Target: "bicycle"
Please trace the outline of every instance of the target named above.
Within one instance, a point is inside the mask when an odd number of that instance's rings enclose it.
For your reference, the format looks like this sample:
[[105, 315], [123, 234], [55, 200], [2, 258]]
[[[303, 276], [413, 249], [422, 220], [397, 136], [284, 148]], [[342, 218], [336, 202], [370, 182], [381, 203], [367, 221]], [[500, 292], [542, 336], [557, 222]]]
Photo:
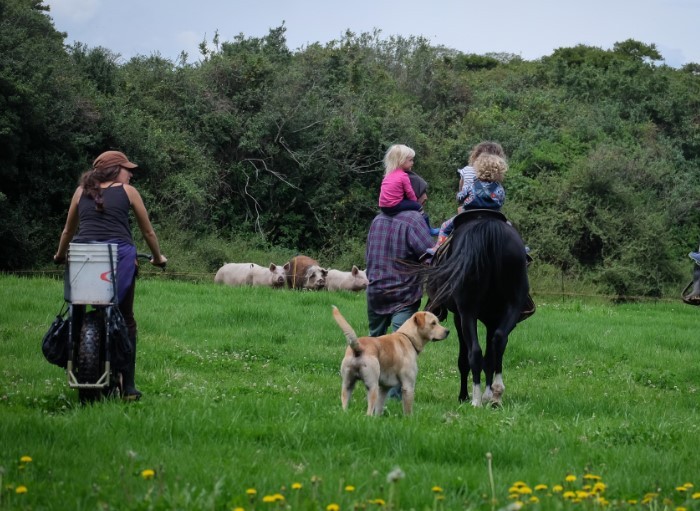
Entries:
[[[69, 327], [66, 371], [69, 387], [77, 389], [80, 402], [84, 404], [93, 402], [103, 397], [120, 397], [123, 393], [123, 384], [117, 361], [133, 355], [135, 348], [129, 338], [123, 318], [118, 308], [117, 291], [118, 275], [116, 271], [117, 244], [99, 243], [80, 244], [70, 243], [64, 280], [64, 298], [68, 306]], [[137, 258], [152, 260], [151, 256], [147, 254], [137, 254]], [[159, 266], [164, 270], [165, 264]]]

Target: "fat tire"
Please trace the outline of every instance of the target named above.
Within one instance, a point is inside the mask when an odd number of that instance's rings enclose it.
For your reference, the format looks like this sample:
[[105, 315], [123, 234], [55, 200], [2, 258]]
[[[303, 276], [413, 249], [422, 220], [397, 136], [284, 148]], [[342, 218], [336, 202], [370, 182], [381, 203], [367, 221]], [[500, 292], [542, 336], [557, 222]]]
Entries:
[[[101, 374], [101, 353], [104, 342], [104, 321], [102, 315], [97, 311], [91, 311], [85, 315], [82, 326], [80, 336], [80, 340], [78, 348], [78, 370], [77, 379], [79, 383], [96, 383]], [[100, 389], [78, 389], [81, 403], [96, 401], [102, 394]]]

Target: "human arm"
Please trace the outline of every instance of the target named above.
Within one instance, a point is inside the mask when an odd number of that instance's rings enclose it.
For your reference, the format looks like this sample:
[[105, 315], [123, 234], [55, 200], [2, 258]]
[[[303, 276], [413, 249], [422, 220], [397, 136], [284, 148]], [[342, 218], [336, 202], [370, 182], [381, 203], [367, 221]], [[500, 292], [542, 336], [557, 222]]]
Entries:
[[418, 198], [411, 184], [410, 178], [407, 172], [401, 170], [400, 175], [400, 180], [404, 195], [407, 199], [412, 200], [418, 202]]
[[133, 187], [129, 185], [123, 185], [131, 203], [131, 206], [134, 212], [138, 226], [152, 254], [151, 263], [157, 266], [163, 266], [167, 261], [167, 259], [161, 252], [158, 239], [150, 221], [144, 202], [138, 191]]
[[78, 187], [74, 193], [70, 203], [65, 225], [60, 237], [58, 248], [53, 258], [55, 263], [60, 264], [65, 262], [67, 252], [70, 242], [75, 234], [79, 225], [78, 204], [83, 192], [82, 187]]

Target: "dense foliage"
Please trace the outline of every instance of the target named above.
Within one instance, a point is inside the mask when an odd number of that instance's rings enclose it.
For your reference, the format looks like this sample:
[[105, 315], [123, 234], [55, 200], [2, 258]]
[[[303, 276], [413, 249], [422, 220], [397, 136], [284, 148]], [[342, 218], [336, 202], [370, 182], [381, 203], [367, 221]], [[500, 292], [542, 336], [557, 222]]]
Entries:
[[[684, 257], [700, 240], [700, 66], [690, 63], [680, 70], [667, 67], [654, 45], [627, 39], [608, 50], [581, 45], [557, 50], [536, 62], [505, 54], [471, 55], [433, 45], [421, 37], [380, 37], [380, 33], [346, 34], [339, 40], [289, 51], [282, 25], [261, 38], [238, 37], [202, 45], [199, 63], [172, 62], [155, 54], [125, 61], [108, 49], [77, 44], [67, 48], [40, 0], [0, 0], [0, 216], [0, 269], [32, 268], [49, 261], [62, 226], [68, 200], [79, 176], [101, 150], [121, 149], [145, 169], [136, 182], [157, 225], [190, 240], [258, 238], [268, 245], [338, 259], [349, 247], [361, 245], [376, 207], [383, 153], [391, 143], [406, 143], [417, 150], [416, 170], [430, 181], [429, 212], [434, 224], [454, 213], [458, 166], [464, 166], [470, 147], [484, 139], [500, 141], [510, 158], [506, 211], [540, 262], [570, 276], [587, 278], [609, 293], [658, 296], [666, 283], [682, 280]], [[222, 261], [203, 259], [208, 271]]]

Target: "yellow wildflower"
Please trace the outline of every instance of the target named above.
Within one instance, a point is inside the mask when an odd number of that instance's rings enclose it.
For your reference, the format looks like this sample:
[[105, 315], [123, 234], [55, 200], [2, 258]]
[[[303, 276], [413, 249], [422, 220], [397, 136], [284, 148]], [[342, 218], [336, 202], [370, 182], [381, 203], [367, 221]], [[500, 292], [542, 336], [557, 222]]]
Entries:
[[249, 496], [253, 496], [257, 495], [257, 493], [256, 489], [252, 488], [250, 488], [246, 490], [246, 494]]
[[559, 493], [563, 491], [563, 486], [558, 484], [553, 486], [552, 491], [555, 493]]
[[18, 494], [24, 494], [28, 492], [27, 486], [21, 485], [17, 487], [15, 491]]
[[272, 496], [276, 502], [280, 502], [285, 501], [285, 498], [282, 494], [278, 493], [277, 493]]
[[700, 492], [697, 492], [692, 494], [692, 499], [696, 500], [700, 499]]
[[513, 487], [518, 487], [527, 486], [527, 484], [521, 481], [518, 481], [512, 484]]
[[262, 500], [264, 504], [265, 503], [272, 503], [276, 502], [276, 499], [274, 495], [265, 495]]
[[302, 484], [298, 482], [296, 482], [291, 485], [292, 490], [299, 490], [302, 488]]
[[687, 508], [685, 507], [677, 507], [676, 506], [675, 511], [687, 511]]
[[682, 485], [686, 487], [687, 488], [692, 488], [695, 486], [692, 483], [688, 482], [687, 482]]
[[326, 511], [339, 511], [340, 509], [339, 505], [335, 503], [331, 503], [326, 507]]
[[576, 477], [575, 475], [571, 474], [570, 474], [566, 476], [565, 481], [568, 482], [575, 482], [577, 478]]
[[637, 499], [629, 499], [628, 498], [627, 503], [631, 505], [635, 505], [639, 502], [638, 501]]
[[532, 489], [527, 486], [521, 486], [523, 487], [519, 487], [517, 491], [521, 494], [524, 495], [528, 495], [532, 494]]
[[675, 488], [677, 492], [685, 492], [689, 489], [685, 486], [680, 486]]
[[432, 492], [437, 493], [442, 493], [443, 491], [443, 489], [439, 486], [433, 486], [432, 488]]
[[378, 505], [380, 507], [385, 505], [385, 501], [383, 499], [379, 498], [378, 499], [370, 500], [369, 503]]
[[576, 497], [576, 496], [575, 492], [571, 491], [567, 491], [562, 494], [563, 498], [568, 499], [572, 499]]
[[548, 489], [548, 486], [545, 484], [539, 484], [534, 487], [535, 491], [544, 491]]
[[33, 461], [33, 459], [29, 456], [25, 455], [20, 458], [20, 462], [25, 463], [29, 463]]
[[594, 481], [600, 481], [602, 478], [600, 476], [588, 473], [583, 476], [583, 479]]
[[516, 500], [520, 498], [520, 495], [517, 493], [510, 493], [508, 498], [512, 500]]
[[599, 493], [603, 492], [607, 489], [607, 485], [605, 483], [601, 482], [596, 482], [593, 486], [593, 487], [592, 491], [595, 493]]
[[234, 511], [245, 511], [245, 509], [241, 507], [237, 507], [232, 510]]
[[577, 498], [584, 499], [589, 497], [591, 495], [587, 492], [582, 490], [578, 490], [574, 493], [576, 493]]
[[351, 485], [348, 485], [343, 489], [347, 492], [353, 492], [355, 491], [355, 487]]
[[146, 480], [153, 479], [155, 475], [155, 471], [151, 469], [146, 469], [141, 472], [141, 477]]
[[532, 496], [529, 498], [529, 502], [534, 503], [539, 503], [540, 501], [540, 499], [536, 496]]

